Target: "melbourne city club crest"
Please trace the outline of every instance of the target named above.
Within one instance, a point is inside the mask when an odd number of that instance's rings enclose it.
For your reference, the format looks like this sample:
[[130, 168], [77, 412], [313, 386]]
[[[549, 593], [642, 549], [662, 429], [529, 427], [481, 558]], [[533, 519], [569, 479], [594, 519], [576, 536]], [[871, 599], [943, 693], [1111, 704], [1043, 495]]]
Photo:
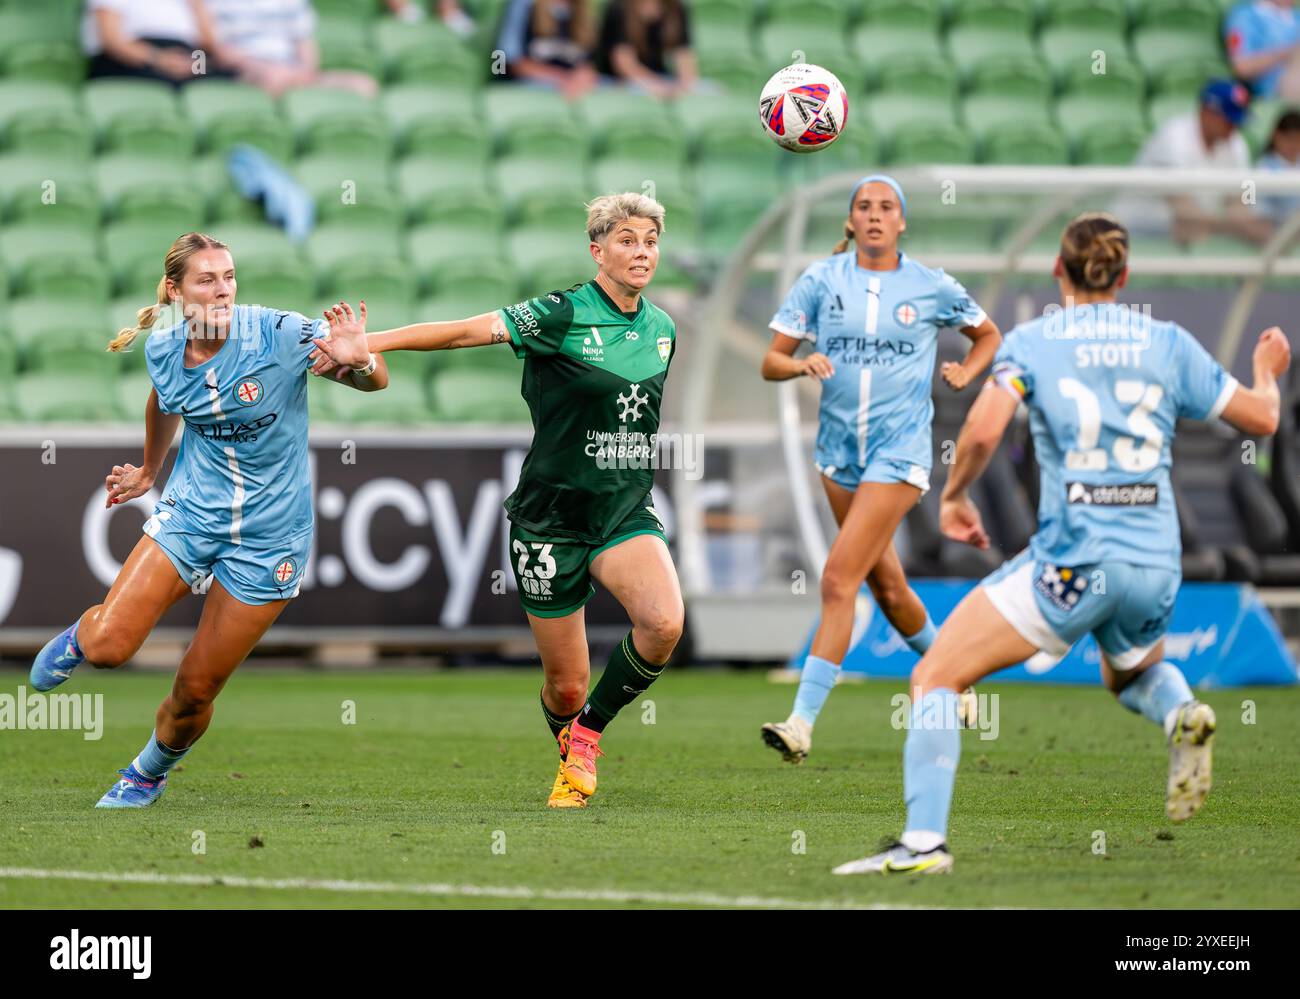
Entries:
[[277, 563], [273, 571], [273, 574], [277, 584], [283, 586], [293, 579], [296, 572], [296, 565], [293, 559], [286, 558]]
[[251, 377], [243, 377], [237, 384], [235, 391], [236, 402], [244, 406], [253, 406], [259, 401], [263, 393], [263, 386], [257, 378]]

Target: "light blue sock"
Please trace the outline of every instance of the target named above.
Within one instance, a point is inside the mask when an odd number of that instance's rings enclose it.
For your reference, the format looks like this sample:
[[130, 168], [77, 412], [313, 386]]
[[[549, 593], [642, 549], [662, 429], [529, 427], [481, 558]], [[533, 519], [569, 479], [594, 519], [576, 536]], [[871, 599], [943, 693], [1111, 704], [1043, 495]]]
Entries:
[[174, 750], [160, 742], [155, 731], [149, 741], [133, 762], [134, 767], [145, 776], [157, 779], [162, 777], [189, 752], [189, 747], [179, 750]]
[[937, 634], [937, 629], [927, 610], [925, 622], [921, 629], [911, 636], [903, 636], [904, 640], [909, 647], [919, 655], [923, 655], [928, 650]]
[[1140, 714], [1158, 724], [1164, 726], [1171, 711], [1194, 698], [1183, 674], [1178, 668], [1168, 661], [1161, 661], [1145, 670], [1122, 690], [1118, 696], [1119, 702], [1132, 711]]
[[960, 757], [960, 735], [956, 718], [958, 696], [954, 691], [940, 688], [929, 691], [912, 708], [910, 726], [904, 748], [904, 791], [907, 810], [906, 833], [929, 832], [945, 838], [957, 764]]
[[805, 662], [794, 704], [793, 713], [813, 725], [840, 673], [840, 666], [820, 657], [809, 655]]

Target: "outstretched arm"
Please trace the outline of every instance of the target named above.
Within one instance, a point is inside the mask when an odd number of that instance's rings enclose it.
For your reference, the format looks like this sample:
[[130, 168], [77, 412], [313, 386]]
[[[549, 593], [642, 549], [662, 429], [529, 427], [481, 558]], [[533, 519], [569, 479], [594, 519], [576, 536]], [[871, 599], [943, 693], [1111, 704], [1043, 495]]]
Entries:
[[[490, 312], [459, 321], [420, 323], [364, 335], [368, 350], [376, 354], [394, 350], [412, 350], [423, 351], [478, 346], [508, 342], [509, 338], [505, 323], [497, 312]], [[329, 374], [339, 363], [326, 345], [329, 341], [317, 341], [317, 350], [310, 355], [309, 360], [313, 361], [312, 374]], [[361, 321], [364, 326], [364, 313]]]
[[1223, 419], [1238, 430], [1249, 434], [1270, 435], [1276, 432], [1280, 418], [1281, 402], [1277, 379], [1289, 368], [1291, 355], [1289, 343], [1283, 331], [1277, 327], [1270, 327], [1261, 334], [1253, 354], [1254, 385], [1250, 388], [1238, 386], [1221, 413]]

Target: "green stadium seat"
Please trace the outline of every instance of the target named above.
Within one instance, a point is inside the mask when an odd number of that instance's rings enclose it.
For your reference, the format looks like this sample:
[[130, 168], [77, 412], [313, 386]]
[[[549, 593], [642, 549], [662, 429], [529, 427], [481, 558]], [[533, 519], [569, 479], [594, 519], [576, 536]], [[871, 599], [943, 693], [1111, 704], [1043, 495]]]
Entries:
[[850, 114], [850, 126], [828, 147], [802, 159], [811, 177], [815, 178], [845, 171], [855, 171], [861, 174], [867, 173], [882, 160], [882, 141], [867, 123], [854, 122], [851, 109]]
[[1163, 96], [1176, 94], [1195, 99], [1206, 82], [1212, 79], [1231, 79], [1233, 74], [1224, 57], [1219, 54], [1202, 56], [1190, 56], [1184, 60], [1174, 60], [1161, 67], [1159, 71], [1150, 73], [1150, 88], [1153, 94]]
[[1204, 64], [1221, 58], [1221, 44], [1213, 34], [1200, 32], [1194, 28], [1178, 24], [1171, 26], [1151, 24], [1133, 33], [1132, 49], [1152, 80], [1160, 79], [1166, 71], [1178, 65], [1193, 61]]
[[[515, 288], [511, 288], [510, 293], [500, 297], [489, 297], [491, 293], [470, 289], [463, 289], [457, 292], [449, 292], [425, 299], [418, 303], [414, 313], [419, 321], [455, 321], [490, 312], [514, 303], [522, 297]], [[440, 354], [432, 363], [436, 365], [442, 360]], [[493, 292], [501, 289], [494, 287]]]
[[320, 52], [320, 66], [325, 71], [346, 71], [362, 73], [379, 80], [383, 79], [383, 65], [378, 54], [367, 22], [349, 18], [320, 17], [318, 21], [315, 36]]
[[352, 303], [364, 297], [368, 303], [382, 301], [393, 306], [403, 302], [407, 308], [415, 301], [418, 284], [417, 276], [411, 265], [401, 256], [399, 248], [395, 245], [385, 257], [374, 253], [359, 253], [337, 261], [321, 274], [322, 282], [331, 295], [341, 295], [343, 299]]
[[[0, 333], [0, 385], [4, 385], [0, 399], [0, 421], [10, 419], [13, 415], [8, 411], [12, 404], [10, 393], [13, 380], [19, 369], [19, 351], [12, 337], [5, 333]], [[7, 323], [7, 319], [0, 310], [0, 322]]]
[[[1061, 92], [1066, 95], [1077, 94], [1109, 99], [1130, 103], [1140, 107], [1144, 99], [1146, 76], [1140, 65], [1134, 59], [1121, 56], [1108, 55], [1104, 65], [1105, 72], [1094, 72], [1093, 62], [1074, 61], [1065, 72], [1061, 79]], [[1103, 68], [1100, 63], [1095, 68]]]
[[72, 83], [83, 79], [85, 71], [85, 59], [75, 41], [75, 20], [70, 24], [59, 13], [26, 6], [19, 10], [0, 10], [0, 72], [12, 78], [37, 79]]
[[1153, 131], [1161, 126], [1170, 118], [1190, 113], [1195, 112], [1199, 106], [1195, 95], [1180, 94], [1176, 93], [1153, 98], [1149, 103], [1147, 109], [1149, 121]]
[[387, 122], [377, 102], [352, 92], [332, 88], [306, 87], [288, 91], [281, 100], [281, 109], [301, 153], [330, 153], [344, 148], [351, 155], [363, 149], [369, 158], [386, 158], [391, 154], [392, 138]]
[[[499, 150], [518, 148], [529, 149], [526, 139], [543, 136], [552, 129], [561, 134], [573, 137], [584, 152], [590, 141], [585, 138], [579, 138], [572, 106], [557, 92], [538, 88], [521, 87], [503, 83], [485, 88], [482, 98], [482, 113], [491, 132], [495, 147]], [[569, 147], [570, 155], [576, 151]]]
[[314, 272], [308, 264], [296, 256], [248, 254], [240, 253], [235, 259], [238, 285], [237, 301], [246, 304], [257, 304], [299, 312], [305, 315], [312, 314], [316, 300], [318, 284]]
[[715, 47], [706, 48], [695, 46], [700, 75], [703, 79], [714, 81], [730, 92], [741, 94], [758, 93], [770, 74], [765, 71], [765, 66], [747, 43], [743, 48], [726, 49]]
[[[499, 230], [504, 214], [499, 197], [489, 185], [486, 161], [453, 159], [442, 157], [411, 157], [401, 163], [396, 170], [397, 188], [402, 197], [408, 217], [418, 223], [451, 216], [472, 219], [476, 226]], [[484, 213], [482, 221], [478, 221], [480, 211]]]
[[413, 299], [404, 296], [393, 298], [383, 295], [371, 296], [353, 282], [346, 281], [327, 286], [325, 295], [319, 297], [309, 312], [305, 313], [313, 318], [321, 318], [325, 310], [334, 306], [340, 301], [347, 302], [354, 310], [358, 310], [360, 300], [364, 297], [367, 307], [367, 330], [375, 332], [407, 325], [413, 321]]
[[[956, 105], [950, 98], [928, 95], [890, 94], [886, 98], [879, 95], [867, 102], [858, 123], [865, 119], [888, 143], [896, 134], [921, 126], [951, 126], [957, 123]], [[850, 115], [855, 113], [851, 104]], [[859, 101], [858, 107], [865, 102]]]
[[[413, 24], [386, 17], [375, 25], [373, 42], [384, 70], [394, 79], [420, 76], [427, 67], [427, 63], [439, 55], [454, 60], [462, 59], [466, 47], [464, 42], [441, 23], [431, 20]], [[477, 82], [483, 75], [481, 70], [476, 78], [466, 80], [467, 84]]]
[[386, 162], [360, 160], [338, 152], [302, 157], [295, 165], [294, 174], [315, 200], [319, 222], [335, 221], [376, 226], [396, 227], [405, 219], [405, 210], [400, 195], [392, 184], [391, 172]]
[[783, 0], [778, 4], [768, 5], [766, 24], [786, 22], [796, 27], [809, 23], [827, 23], [842, 27], [851, 16], [853, 5], [842, 0]]
[[[118, 414], [121, 418], [134, 421], [143, 421], [150, 394], [153, 390], [153, 384], [148, 374], [138, 370], [132, 373], [122, 375], [116, 381]], [[142, 350], [133, 349], [123, 355], [143, 354]]]
[[[572, 228], [562, 228], [542, 226], [519, 226], [506, 233], [507, 259], [520, 287], [528, 294], [535, 295], [590, 279], [595, 272], [585, 235], [579, 223]], [[442, 290], [446, 292], [454, 290], [454, 284], [449, 282]]]
[[609, 158], [597, 162], [592, 169], [593, 194], [632, 192], [644, 192], [666, 204], [670, 202], [679, 204], [692, 201], [689, 177], [682, 163], [672, 160]]
[[351, 18], [363, 23], [372, 21], [381, 17], [384, 12], [382, 0], [313, 0], [313, 5], [319, 16], [338, 19]]
[[899, 68], [909, 67], [915, 61], [931, 64], [936, 60], [944, 61], [951, 67], [952, 63], [937, 33], [930, 28], [908, 24], [896, 24], [867, 22], [854, 30], [851, 35], [851, 48], [854, 56], [868, 71], [868, 83], [879, 87], [893, 73], [896, 63]]
[[1052, 26], [1043, 30], [1038, 37], [1038, 47], [1043, 57], [1058, 79], [1079, 79], [1080, 74], [1109, 66], [1114, 62], [1128, 63], [1134, 59], [1124, 35], [1118, 32], [1111, 33], [1098, 30], [1082, 31], [1070, 26]]
[[874, 27], [897, 26], [904, 25], [927, 30], [933, 34], [937, 34], [942, 16], [943, 0], [872, 0], [863, 6], [863, 15], [865, 23]]
[[59, 110], [45, 108], [26, 112], [18, 112], [10, 116], [7, 125], [2, 131], [4, 144], [14, 153], [63, 159], [78, 159], [87, 160], [92, 156], [94, 143], [93, 132], [82, 114], [74, 110]]
[[[446, 84], [455, 87], [481, 85], [491, 67], [490, 60], [440, 25], [433, 25], [437, 30], [437, 44], [424, 44], [409, 48], [396, 55], [387, 68], [392, 81], [405, 83]], [[402, 25], [403, 30], [409, 29], [410, 25]]]
[[502, 261], [505, 248], [500, 231], [473, 225], [448, 226], [436, 225], [425, 225], [412, 228], [405, 234], [405, 250], [418, 274], [430, 276], [429, 285], [435, 284], [437, 274], [446, 266], [464, 261]]
[[500, 160], [495, 167], [497, 188], [501, 191], [508, 214], [522, 220], [536, 219], [546, 212], [552, 217], [572, 211], [574, 219], [585, 218], [584, 206], [589, 197], [589, 187], [582, 172], [569, 163], [541, 161], [528, 156], [518, 156]]
[[824, 22], [796, 23], [777, 21], [763, 25], [756, 34], [756, 47], [760, 58], [771, 72], [799, 60], [796, 53], [803, 53], [802, 61], [819, 65], [835, 73], [848, 88], [856, 90], [855, 76], [860, 75], [859, 62], [852, 54], [845, 28], [837, 24]]
[[990, 94], [976, 94], [966, 98], [962, 105], [962, 110], [965, 124], [979, 140], [988, 141], [996, 131], [1013, 125], [1050, 123], [1048, 95], [1028, 96]]
[[184, 230], [178, 229], [166, 221], [154, 221], [147, 218], [135, 218], [111, 223], [104, 228], [102, 236], [106, 259], [110, 267], [114, 285], [121, 294], [138, 291], [147, 293], [149, 302], [153, 301], [157, 285], [163, 274], [165, 257], [171, 245]]
[[361, 392], [344, 385], [322, 385], [323, 390], [331, 392], [328, 403], [333, 418], [344, 424], [377, 424], [407, 426], [416, 426], [432, 422], [434, 415], [430, 408], [427, 388], [423, 382], [407, 378], [392, 379], [386, 390], [375, 392]]
[[1000, 55], [973, 63], [968, 76], [970, 93], [991, 93], [1024, 96], [1039, 96], [1052, 91], [1053, 85], [1050, 72], [1037, 55], [1015, 57]]
[[97, 225], [101, 214], [100, 200], [94, 185], [89, 163], [79, 158], [67, 159], [26, 154], [0, 156], [0, 216], [7, 214], [15, 223], [38, 222], [48, 225], [71, 225], [84, 227]]
[[102, 262], [95, 230], [73, 226], [30, 223], [17, 226], [9, 226], [0, 231], [0, 258], [8, 269], [11, 294], [64, 299], [70, 302], [85, 300], [102, 302], [108, 298], [110, 279], [107, 267]]
[[934, 216], [909, 226], [904, 236], [904, 252], [914, 255], [941, 252], [987, 252], [996, 248], [1000, 227], [996, 220], [984, 218], [964, 218], [948, 219], [941, 216]]
[[1116, 123], [1104, 128], [1082, 134], [1077, 137], [1075, 145], [1077, 162], [1081, 165], [1100, 166], [1120, 166], [1133, 164], [1148, 135], [1145, 125]]
[[1098, 31], [1113, 35], [1122, 35], [1126, 32], [1128, 13], [1126, 0], [1050, 0], [1043, 5], [1044, 26], [1067, 27], [1077, 31], [1090, 32]]
[[937, 163], [948, 164], [963, 164], [975, 162], [975, 141], [968, 131], [955, 123], [940, 121], [918, 121], [914, 126], [898, 130], [893, 136], [887, 148], [889, 163], [896, 166], [916, 165]]
[[1053, 125], [1007, 123], [986, 134], [982, 144], [982, 161], [991, 164], [1031, 165], [1066, 165], [1070, 161], [1069, 145], [1063, 134]]
[[238, 271], [241, 259], [246, 256], [281, 256], [296, 257], [299, 253], [298, 247], [291, 241], [283, 230], [268, 224], [253, 224], [233, 222], [225, 224], [207, 226], [208, 234], [228, 245]]
[[450, 105], [473, 112], [478, 106], [478, 93], [470, 89], [448, 92], [446, 88], [420, 84], [410, 84], [387, 87], [379, 98], [396, 147], [402, 155], [417, 154], [445, 154], [451, 149], [464, 150], [468, 153], [477, 150], [484, 159], [488, 151], [482, 142], [481, 127], [472, 113], [463, 116], [446, 114], [444, 108]]
[[186, 85], [182, 90], [180, 100], [185, 118], [193, 124], [198, 134], [201, 147], [208, 152], [223, 153], [239, 143], [258, 147], [276, 159], [286, 161], [292, 154], [294, 146], [293, 132], [287, 127], [273, 101], [266, 93], [250, 85], [224, 80], [207, 80]]
[[528, 409], [520, 394], [520, 377], [518, 373], [492, 370], [457, 370], [436, 375], [432, 383], [430, 396], [434, 412], [438, 418], [458, 422], [525, 423], [529, 421]]
[[1143, 131], [1146, 123], [1142, 107], [1138, 104], [1098, 98], [1081, 92], [1060, 98], [1056, 105], [1056, 117], [1062, 131], [1072, 143], [1078, 143], [1088, 134], [1101, 133], [1113, 128]]
[[1010, 30], [1028, 35], [1034, 27], [1034, 0], [950, 0], [951, 23], [956, 27], [967, 25], [977, 25]]
[[68, 302], [58, 298], [33, 298], [13, 303], [9, 311], [8, 328], [19, 351], [23, 370], [57, 370], [59, 362], [70, 360], [70, 355], [89, 354], [97, 360], [98, 365], [73, 362], [71, 366], [83, 370], [108, 370], [120, 367], [119, 358], [105, 352], [105, 347], [115, 331], [111, 329], [102, 301], [88, 302]]
[[735, 244], [770, 207], [783, 191], [772, 162], [719, 159], [700, 162], [696, 171], [696, 184], [700, 205], [701, 248], [710, 253], [724, 254], [735, 248]]
[[1035, 49], [1030, 35], [1016, 30], [972, 24], [953, 28], [946, 37], [951, 60], [962, 75], [967, 78], [975, 66], [988, 60], [1000, 57], [1012, 57], [1018, 59], [1030, 59], [1035, 55]]
[[123, 79], [91, 80], [84, 89], [83, 101], [102, 147], [108, 151], [134, 155], [187, 156], [193, 152], [197, 138], [195, 127], [180, 116], [180, 108], [173, 88], [158, 81]]
[[491, 371], [503, 372], [512, 376], [516, 381], [516, 392], [521, 380], [522, 360], [516, 356], [511, 345], [494, 345], [481, 349], [454, 350], [443, 352], [438, 358], [438, 372]]
[[695, 149], [702, 137], [720, 127], [728, 129], [737, 127], [761, 135], [761, 125], [758, 119], [757, 99], [754, 95], [725, 94], [709, 100], [685, 100], [676, 102], [673, 106], [673, 111], [689, 149]]
[[[904, 51], [893, 57], [872, 82], [875, 96], [894, 94], [941, 97], [950, 101], [957, 95], [959, 88], [958, 72], [947, 56], [937, 51], [930, 52]], [[850, 95], [850, 116], [853, 112], [854, 95]]]
[[32, 422], [72, 422], [95, 423], [116, 421], [119, 414], [114, 381], [107, 367], [103, 373], [87, 371], [48, 372], [32, 372], [19, 377], [15, 386], [15, 404], [20, 418]]
[[1154, 25], [1175, 26], [1212, 38], [1217, 35], [1222, 14], [1215, 0], [1142, 0], [1133, 5], [1134, 25], [1140, 30]]
[[752, 14], [740, 21], [700, 19], [692, 14], [691, 32], [692, 36], [692, 48], [701, 53], [705, 52], [735, 56], [757, 58], [753, 35]]
[[[456, 349], [440, 351], [417, 351], [405, 350], [386, 352], [384, 356], [390, 378], [390, 384], [397, 379], [413, 382], [427, 388], [427, 383], [435, 367], [442, 364], [444, 359], [459, 355], [477, 353], [473, 351]], [[408, 322], [420, 321], [418, 316], [412, 314]], [[376, 325], [376, 329], [384, 328]]]
[[137, 219], [156, 222], [166, 221], [181, 231], [198, 226], [205, 216], [206, 198], [196, 190], [189, 162], [128, 154], [115, 154], [101, 157], [94, 164], [97, 187], [106, 217], [121, 220]]

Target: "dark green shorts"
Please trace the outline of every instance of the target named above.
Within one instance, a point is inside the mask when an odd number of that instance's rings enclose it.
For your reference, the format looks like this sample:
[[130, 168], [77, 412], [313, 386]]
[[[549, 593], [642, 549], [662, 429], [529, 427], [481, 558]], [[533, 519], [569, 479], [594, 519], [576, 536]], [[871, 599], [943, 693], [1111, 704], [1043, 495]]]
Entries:
[[649, 505], [628, 514], [607, 542], [595, 545], [564, 539], [555, 539], [528, 530], [512, 523], [510, 533], [511, 562], [521, 603], [529, 613], [539, 617], [563, 617], [581, 608], [595, 592], [590, 573], [590, 563], [602, 552], [634, 536], [648, 534], [664, 537], [662, 523]]

